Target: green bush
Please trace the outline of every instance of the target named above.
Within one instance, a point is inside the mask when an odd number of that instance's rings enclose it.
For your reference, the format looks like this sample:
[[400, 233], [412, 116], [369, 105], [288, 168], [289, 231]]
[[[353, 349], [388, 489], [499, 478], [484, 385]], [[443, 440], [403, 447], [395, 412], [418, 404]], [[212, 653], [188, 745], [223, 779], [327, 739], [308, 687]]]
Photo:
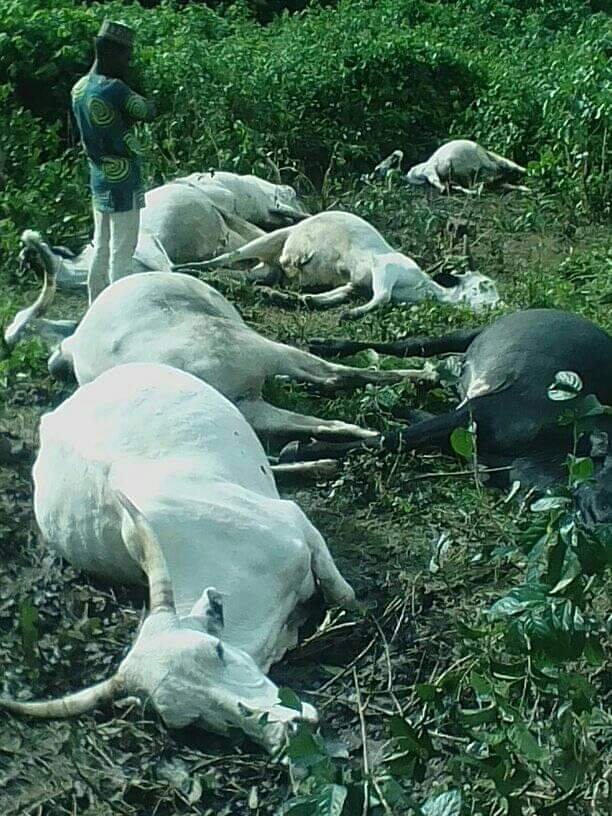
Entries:
[[[313, 10], [308, 14], [277, 20], [265, 29], [244, 23], [212, 49], [203, 48], [199, 55], [201, 97], [190, 88], [175, 98], [174, 120], [190, 121], [194, 136], [207, 128], [214, 140], [221, 161], [248, 167], [259, 148], [273, 149], [320, 181], [334, 152], [339, 164], [349, 163], [352, 171], [370, 169], [374, 159], [398, 146], [405, 148], [409, 162], [434, 145], [448, 129], [452, 116], [475, 98], [479, 79], [448, 47], [446, 37], [427, 21], [427, 9], [419, 2], [344, 0], [335, 9]], [[176, 54], [167, 54], [166, 61], [155, 63], [160, 83], [176, 63]], [[192, 48], [186, 58], [193, 59]]]
[[541, 15], [509, 16], [505, 22], [507, 34], [502, 48], [496, 40], [489, 40], [476, 58], [481, 66], [487, 66], [489, 85], [475, 105], [466, 110], [456, 123], [457, 129], [526, 164], [532, 163], [532, 172], [561, 194], [568, 205], [596, 219], [610, 215], [611, 170], [609, 160], [609, 140], [608, 125], [612, 117], [612, 80], [609, 67], [612, 43], [609, 22], [601, 15], [579, 15], [573, 18], [565, 8], [566, 16], [574, 22], [555, 32], [542, 25], [552, 14], [546, 9]]
[[335, 8], [313, 8], [304, 14], [279, 18], [265, 28], [253, 21], [245, 6], [233, 5], [223, 17], [201, 4], [179, 8], [166, 2], [149, 11], [136, 4], [111, 3], [78, 5], [68, 1], [35, 0], [26, 10], [16, 2], [0, 4], [0, 92], [4, 103], [0, 118], [0, 148], [6, 158], [0, 204], [5, 249], [24, 227], [37, 225], [61, 240], [75, 230], [73, 222], [63, 223], [65, 216], [85, 220], [88, 209], [86, 178], [69, 115], [69, 88], [86, 69], [91, 58], [92, 37], [104, 16], [115, 16], [137, 27], [139, 42], [134, 82], [155, 94], [160, 114], [150, 131], [149, 183], [183, 172], [215, 165], [241, 171], [262, 170], [261, 150], [273, 151], [278, 159], [306, 173], [318, 185], [331, 161], [350, 172], [367, 170], [383, 154], [401, 145], [411, 162], [434, 147], [447, 134], [453, 115], [475, 99], [480, 85], [478, 74], [449, 45], [450, 35], [436, 24], [436, 10], [419, 0], [344, 0]]
[[539, 0], [459, 0], [443, 3], [409, 0], [342, 0], [335, 6], [312, 5], [302, 12], [275, 17], [266, 27], [253, 18], [253, 2], [223, 3], [215, 10], [203, 5], [164, 0], [154, 8], [125, 2], [81, 4], [66, 0], [4, 0], [0, 5], [0, 249], [14, 260], [17, 236], [24, 227], [37, 226], [62, 241], [86, 227], [89, 206], [85, 168], [69, 115], [69, 89], [91, 61], [92, 38], [104, 16], [116, 17], [136, 26], [139, 40], [133, 83], [156, 96], [160, 115], [154, 124], [145, 128], [150, 143], [149, 184], [183, 172], [210, 167], [265, 172], [261, 151], [272, 151], [278, 162], [320, 186], [330, 165], [335, 176], [361, 173], [397, 146], [404, 150], [407, 163], [419, 161], [448, 137], [466, 136], [526, 164], [569, 207], [593, 220], [608, 216], [610, 206], [609, 123], [612, 110], [609, 68], [610, 22], [597, 3], [569, 0], [553, 4]]

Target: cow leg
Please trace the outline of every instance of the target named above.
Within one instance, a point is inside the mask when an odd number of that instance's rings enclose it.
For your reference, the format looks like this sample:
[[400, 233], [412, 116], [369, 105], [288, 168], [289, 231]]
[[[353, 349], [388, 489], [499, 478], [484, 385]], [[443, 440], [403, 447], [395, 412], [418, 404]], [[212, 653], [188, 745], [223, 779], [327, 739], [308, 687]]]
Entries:
[[423, 447], [440, 445], [445, 443], [454, 429], [461, 426], [467, 426], [470, 420], [470, 410], [467, 405], [452, 412], [426, 420], [404, 430], [383, 435], [376, 438], [360, 441], [341, 443], [316, 442], [307, 444], [292, 442], [281, 451], [280, 458], [281, 463], [318, 460], [324, 458], [343, 458], [353, 452], [363, 450], [399, 452], [413, 450]]
[[339, 466], [337, 461], [333, 460], [317, 460], [319, 461], [278, 464], [270, 466], [278, 486], [290, 486], [305, 480], [313, 481], [330, 479], [338, 473]]
[[445, 191], [445, 187], [440, 178], [435, 168], [431, 167], [426, 167], [424, 173], [425, 177], [431, 186], [439, 191], [439, 192], [444, 193]]
[[508, 182], [504, 182], [501, 184], [501, 188], [507, 191], [517, 191], [529, 193], [531, 192], [530, 188], [529, 188], [524, 185], [518, 185], [512, 184]]
[[389, 384], [401, 382], [406, 380], [436, 382], [439, 378], [434, 371], [427, 369], [374, 370], [345, 366], [328, 362], [307, 352], [277, 343], [278, 351], [275, 361], [275, 374], [284, 375], [292, 379], [312, 383], [328, 389], [356, 388], [368, 384]]
[[349, 299], [354, 290], [353, 284], [349, 283], [326, 292], [318, 294], [307, 294], [302, 296], [303, 301], [306, 305], [318, 308], [326, 308], [335, 306], [345, 302]]
[[322, 535], [309, 521], [304, 514], [304, 522], [307, 526], [306, 531], [306, 542], [310, 550], [312, 571], [319, 583], [325, 599], [329, 603], [347, 608], [356, 607], [354, 590], [343, 577], [337, 567]]
[[454, 190], [462, 193], [466, 195], [477, 195], [479, 191], [478, 187], [474, 188], [467, 188], [462, 186], [455, 182], [449, 182], [449, 190]]
[[363, 350], [372, 349], [378, 353], [400, 357], [409, 357], [414, 356], [429, 357], [447, 353], [464, 353], [475, 338], [482, 332], [482, 328], [463, 329], [438, 337], [418, 336], [390, 342], [362, 341], [355, 341], [336, 339], [313, 338], [310, 342], [310, 350], [315, 354], [326, 356], [348, 356]]
[[316, 437], [336, 439], [340, 438], [365, 439], [379, 436], [377, 432], [361, 428], [355, 425], [337, 420], [328, 420], [297, 413], [276, 407], [259, 398], [258, 400], [241, 401], [238, 406], [244, 417], [258, 434], [264, 437]]
[[302, 304], [304, 304], [304, 296], [298, 293], [289, 291], [280, 291], [267, 286], [258, 286], [257, 292], [261, 297], [272, 305], [287, 309], [295, 309]]
[[372, 298], [365, 304], [350, 310], [341, 316], [341, 320], [356, 319], [391, 301], [392, 291], [398, 276], [396, 271], [383, 267], [374, 267], [372, 271]]
[[173, 271], [180, 271], [183, 266], [192, 269], [210, 269], [249, 260], [257, 260], [272, 264], [277, 264], [286, 240], [292, 227], [280, 229], [268, 234], [263, 235], [235, 250], [225, 253], [207, 261], [194, 263], [174, 265]]

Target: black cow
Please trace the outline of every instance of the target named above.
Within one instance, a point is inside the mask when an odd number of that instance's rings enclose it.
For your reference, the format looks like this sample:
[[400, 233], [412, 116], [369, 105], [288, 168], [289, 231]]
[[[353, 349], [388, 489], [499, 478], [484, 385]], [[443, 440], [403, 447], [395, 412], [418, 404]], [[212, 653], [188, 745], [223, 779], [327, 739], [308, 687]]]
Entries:
[[[389, 343], [312, 340], [312, 348], [320, 355], [345, 356], [370, 348], [384, 354], [427, 357], [442, 353], [464, 353], [459, 389], [463, 401], [453, 411], [438, 416], [418, 414], [420, 420], [407, 429], [361, 442], [335, 444], [317, 443], [303, 444], [293, 443], [284, 449], [280, 461], [294, 461], [340, 457], [359, 449], [409, 450], [446, 444], [454, 428], [476, 423], [478, 456], [481, 462], [491, 467], [504, 467], [511, 483], [518, 479], [523, 486], [543, 488], [568, 476], [563, 465], [573, 448], [573, 426], [558, 421], [574, 402], [551, 399], [549, 389], [560, 371], [575, 372], [582, 381], [581, 396], [592, 394], [604, 405], [612, 404], [612, 337], [585, 318], [558, 310], [532, 309], [503, 316], [486, 328], [458, 331], [440, 338], [417, 337]], [[578, 453], [593, 456], [596, 465], [594, 481], [580, 490], [580, 500], [584, 514], [593, 521], [612, 521], [612, 444], [612, 418], [606, 414], [594, 418], [594, 430], [582, 438]], [[413, 417], [415, 412], [407, 411], [404, 416]]]

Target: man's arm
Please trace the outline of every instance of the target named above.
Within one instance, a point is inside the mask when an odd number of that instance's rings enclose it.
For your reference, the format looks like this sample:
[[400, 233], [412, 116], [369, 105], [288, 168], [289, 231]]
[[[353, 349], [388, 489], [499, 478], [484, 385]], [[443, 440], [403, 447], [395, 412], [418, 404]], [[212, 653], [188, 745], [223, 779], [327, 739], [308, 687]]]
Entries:
[[153, 101], [148, 99], [132, 90], [129, 86], [121, 82], [120, 105], [123, 112], [131, 119], [137, 121], [150, 121], [156, 116], [156, 110]]
[[152, 100], [147, 99], [133, 91], [130, 90], [124, 104], [124, 109], [128, 116], [135, 120], [142, 121], [150, 121], [155, 117], [156, 113], [155, 106]]

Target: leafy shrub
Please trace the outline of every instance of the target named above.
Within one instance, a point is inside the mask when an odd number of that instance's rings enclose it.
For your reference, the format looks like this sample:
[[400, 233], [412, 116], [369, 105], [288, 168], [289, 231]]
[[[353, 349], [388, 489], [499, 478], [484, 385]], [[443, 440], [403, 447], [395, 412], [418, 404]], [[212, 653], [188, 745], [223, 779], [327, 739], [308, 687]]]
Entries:
[[[475, 105], [467, 109], [455, 122], [456, 129], [529, 166], [532, 173], [562, 195], [568, 205], [597, 219], [609, 216], [612, 175], [609, 160], [609, 137], [607, 125], [612, 116], [612, 82], [609, 65], [612, 31], [608, 20], [601, 14], [592, 14], [589, 4], [575, 0], [552, 4], [535, 0], [516, 0], [512, 3], [502, 4], [487, 0], [462, 0], [455, 13], [465, 13], [466, 9], [486, 13], [486, 29], [481, 29], [478, 45], [473, 57], [489, 79], [488, 86]], [[462, 46], [469, 48], [470, 32], [477, 23], [471, 21], [459, 31]]]
[[401, 144], [411, 162], [436, 145], [448, 130], [453, 115], [475, 98], [479, 83], [478, 74], [448, 47], [448, 34], [434, 25], [434, 12], [419, 0], [385, 0], [377, 4], [362, 0], [343, 0], [337, 8], [313, 9], [302, 15], [280, 18], [264, 29], [251, 19], [242, 6], [232, 6], [224, 18], [205, 6], [189, 5], [179, 9], [167, 2], [152, 10], [116, 2], [84, 6], [65, 1], [35, 0], [25, 13], [18, 3], [0, 5], [0, 94], [4, 104], [0, 116], [0, 155], [4, 155], [4, 189], [0, 193], [3, 244], [14, 261], [17, 235], [25, 227], [38, 226], [62, 242], [76, 224], [62, 221], [68, 216], [84, 226], [89, 207], [84, 166], [69, 115], [69, 90], [91, 60], [92, 39], [103, 16], [118, 17], [137, 28], [139, 40], [134, 82], [154, 93], [160, 114], [150, 131], [149, 184], [183, 172], [216, 165], [241, 171], [265, 170], [260, 152], [273, 150], [278, 158], [320, 181], [333, 156], [336, 168], [367, 169], [383, 153]]
[[62, 241], [85, 229], [89, 206], [85, 169], [69, 114], [69, 88], [90, 64], [92, 39], [103, 16], [122, 18], [137, 29], [139, 41], [133, 84], [154, 94], [161, 115], [147, 130], [151, 138], [148, 183], [209, 166], [266, 173], [261, 153], [272, 151], [278, 162], [319, 185], [331, 172], [336, 176], [361, 172], [397, 146], [404, 150], [407, 164], [420, 160], [448, 136], [467, 136], [531, 166], [530, 170], [579, 214], [599, 219], [609, 215], [611, 176], [607, 146], [612, 94], [607, 66], [610, 52], [609, 19], [592, 11], [600, 6], [576, 0], [552, 4], [537, 0], [460, 0], [441, 4], [415, 0], [341, 0], [336, 6], [311, 6], [303, 12], [277, 17], [264, 28], [255, 21], [248, 2], [218, 4], [218, 12], [202, 4], [186, 4], [165, 0], [154, 8], [118, 2], [79, 4], [67, 0], [35, 0], [26, 7], [16, 1], [0, 4], [0, 247], [10, 263], [14, 261], [18, 234], [24, 227], [37, 226]]

